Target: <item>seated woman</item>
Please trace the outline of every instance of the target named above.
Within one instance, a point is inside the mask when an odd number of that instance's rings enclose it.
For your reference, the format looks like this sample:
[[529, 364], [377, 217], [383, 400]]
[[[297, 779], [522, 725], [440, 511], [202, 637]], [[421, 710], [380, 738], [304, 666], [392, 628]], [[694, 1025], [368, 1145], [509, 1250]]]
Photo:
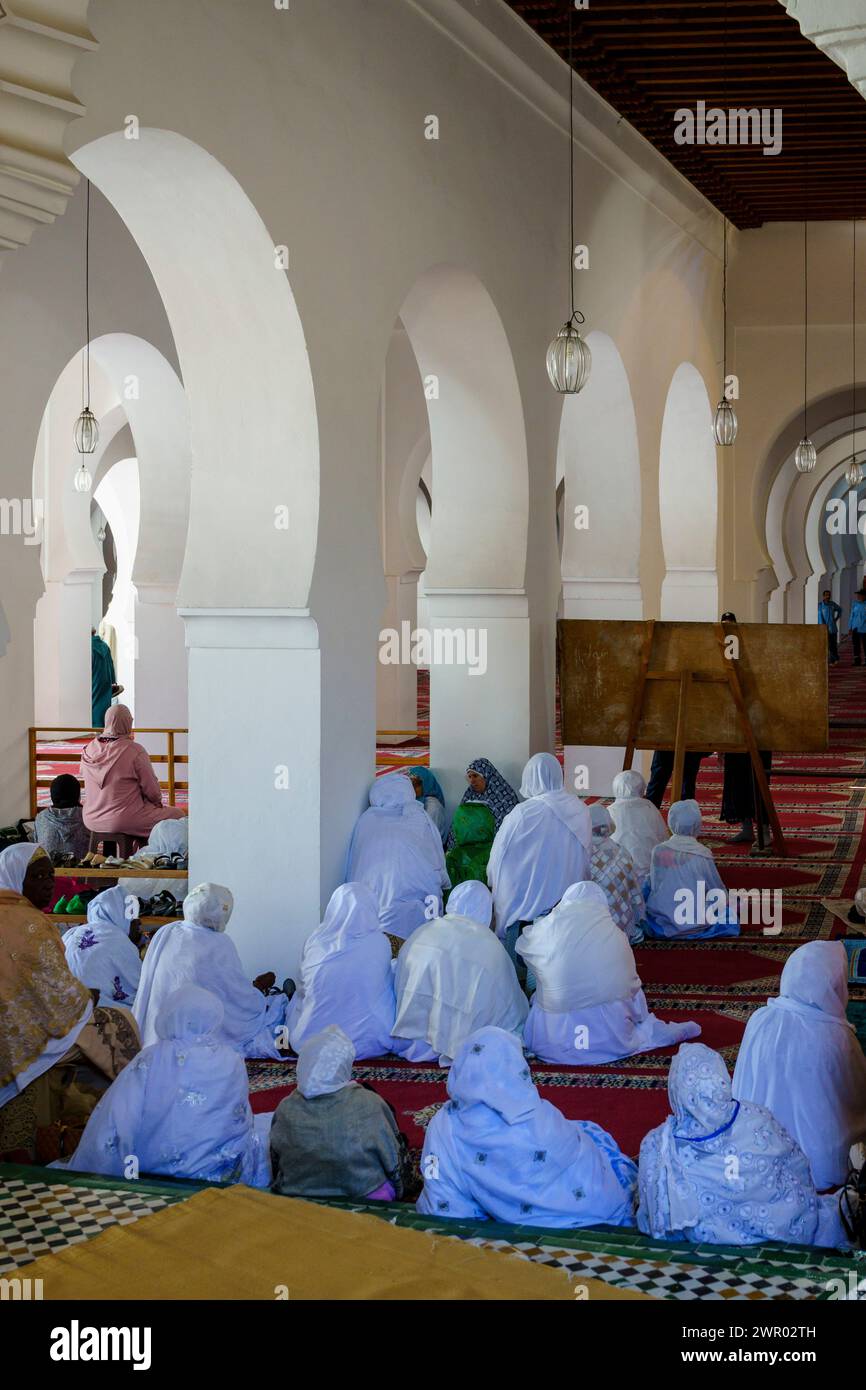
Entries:
[[513, 960], [516, 940], [524, 926], [555, 907], [568, 885], [590, 877], [591, 825], [589, 811], [580, 798], [563, 790], [563, 770], [554, 755], [542, 752], [531, 758], [525, 767], [520, 791], [525, 801], [508, 814], [497, 831], [488, 865], [488, 880], [493, 894], [496, 930]]
[[84, 823], [81, 802], [81, 789], [78, 779], [70, 774], [63, 774], [53, 779], [50, 788], [51, 805], [39, 811], [35, 819], [35, 829], [36, 841], [52, 859], [73, 854], [78, 862], [88, 853], [90, 834]]
[[416, 1208], [422, 1214], [455, 1219], [492, 1220], [536, 1227], [575, 1228], [597, 1224], [634, 1225], [633, 1207], [636, 1165], [622, 1154], [612, 1137], [593, 1122], [568, 1120], [551, 1104], [539, 1096], [515, 1034], [490, 1026], [470, 1036], [458, 1051], [446, 1080], [450, 1101], [435, 1113], [427, 1128], [421, 1163], [424, 1186]]
[[613, 825], [608, 809], [599, 801], [589, 808], [593, 834], [590, 864], [592, 881], [603, 888], [613, 920], [625, 933], [631, 945], [644, 940], [643, 922], [646, 914], [644, 896], [630, 855], [623, 845], [616, 843], [611, 837]]
[[99, 893], [87, 906], [87, 923], [71, 927], [64, 933], [63, 942], [67, 963], [73, 975], [93, 991], [98, 992], [100, 1005], [133, 1007], [142, 967], [137, 945], [140, 938], [140, 928], [138, 899], [128, 894], [119, 885]]
[[[518, 794], [487, 758], [479, 758], [470, 763], [466, 770], [467, 789], [462, 798], [460, 807], [479, 802], [488, 807], [493, 814], [496, 832], [506, 815], [519, 804]], [[451, 849], [455, 842], [453, 821], [452, 828], [446, 842], [446, 848]]]
[[58, 928], [44, 914], [53, 892], [54, 872], [46, 852], [35, 844], [15, 844], [0, 854], [0, 1065], [0, 1160], [31, 1162], [58, 1156], [61, 1135], [75, 1135], [84, 1125], [100, 1094], [139, 1050], [139, 1037], [130, 1015], [121, 1009], [95, 1007], [91, 992], [68, 969]]
[[322, 923], [308, 936], [302, 951], [298, 987], [289, 1004], [286, 1020], [292, 1049], [297, 1053], [307, 1039], [321, 1032], [330, 1023], [338, 1024], [351, 1041], [357, 1059], [376, 1057], [392, 1050], [395, 1002], [391, 947], [379, 924], [378, 905], [373, 893], [363, 884], [349, 883], [337, 888], [331, 897]]
[[451, 827], [452, 847], [446, 851], [446, 867], [452, 887], [468, 880], [477, 880], [486, 885], [489, 858], [495, 835], [495, 820], [492, 812], [488, 806], [476, 802], [461, 804], [455, 812]]
[[666, 840], [669, 833], [662, 814], [646, 796], [646, 782], [638, 772], [631, 770], [622, 772], [613, 778], [612, 787], [614, 800], [608, 809], [614, 825], [612, 840], [627, 850], [631, 856], [638, 879], [642, 884], [649, 877], [652, 851], [656, 845]]
[[159, 1040], [158, 1019], [169, 997], [183, 985], [196, 984], [215, 993], [224, 1008], [219, 1037], [247, 1057], [278, 1058], [284, 1053], [279, 1044], [284, 1037], [288, 999], [284, 993], [266, 994], [274, 975], [261, 976], [252, 984], [245, 977], [235, 943], [224, 933], [234, 905], [229, 889], [208, 882], [197, 886], [183, 901], [184, 920], [167, 923], [156, 933], [145, 955], [134, 1010], [145, 1047]]
[[338, 1197], [393, 1201], [402, 1198], [407, 1167], [405, 1144], [390, 1106], [372, 1090], [351, 1081], [354, 1048], [340, 1027], [330, 1026], [301, 1045], [297, 1066], [297, 1089], [277, 1106], [270, 1134], [273, 1175], [272, 1191], [281, 1195], [307, 1197]]
[[423, 807], [417, 802], [412, 784], [402, 772], [388, 774], [373, 783], [369, 792], [370, 807], [362, 813], [355, 827], [348, 851], [346, 882], [362, 883], [372, 890], [379, 904], [379, 920], [382, 930], [393, 936], [404, 939], [426, 920], [438, 915], [441, 908], [443, 890], [449, 886], [441, 837]]
[[448, 831], [444, 795], [438, 780], [429, 768], [419, 765], [407, 769], [407, 774], [412, 782], [417, 799], [427, 812], [440, 834], [444, 843]]
[[849, 1170], [849, 1148], [866, 1139], [866, 1060], [852, 1025], [847, 1020], [847, 956], [841, 941], [811, 941], [796, 950], [790, 955], [781, 975], [779, 996], [753, 1014], [747, 1025], [734, 1071], [733, 1091], [736, 1098], [766, 1108], [799, 1145], [808, 1160], [814, 1185], [819, 1191], [843, 1184]]
[[[185, 985], [167, 998], [157, 1021], [158, 1041], [144, 1048], [107, 1091], [91, 1115], [73, 1160], [57, 1166], [119, 1178], [157, 1174], [206, 1182], [241, 1182], [251, 1186], [268, 1187], [270, 1180], [268, 1142], [256, 1133], [249, 1101], [249, 1085], [245, 1064], [235, 1050], [218, 1040], [223, 1008], [217, 996], [195, 985]], [[136, 1171], [130, 1175], [129, 1164], [134, 1157]]]
[[465, 1039], [480, 1028], [491, 1024], [521, 1036], [528, 1005], [507, 954], [491, 929], [492, 898], [486, 886], [470, 879], [451, 891], [446, 915], [418, 928], [398, 956], [396, 970], [397, 1017], [393, 1027], [395, 1051], [411, 1061], [435, 1061], [447, 1066]]
[[595, 883], [581, 882], [567, 889], [557, 909], [526, 928], [516, 947], [537, 981], [524, 1034], [526, 1050], [546, 1061], [571, 1065], [595, 1065], [668, 1046], [699, 1035], [701, 1030], [696, 1022], [666, 1023], [649, 1011], [628, 940], [612, 918], [603, 889]]
[[[131, 862], [141, 863], [142, 867], [149, 867], [154, 859], [176, 855], [188, 860], [189, 821], [185, 815], [179, 818], [161, 820], [151, 830], [147, 843], [140, 847], [131, 858]], [[165, 892], [170, 893], [177, 902], [182, 902], [188, 891], [188, 879], [157, 877], [150, 879], [118, 879], [119, 886], [142, 900], [151, 899]]]
[[156, 824], [164, 819], [179, 819], [187, 816], [184, 808], [163, 806], [160, 787], [147, 753], [134, 739], [132, 714], [125, 705], [111, 705], [106, 713], [104, 733], [93, 739], [82, 752], [80, 772], [84, 782], [84, 819], [90, 832], [120, 833], [146, 839]]
[[701, 814], [697, 801], [689, 800], [676, 802], [668, 811], [668, 824], [672, 833], [670, 838], [655, 847], [652, 853], [645, 931], [648, 936], [696, 939], [737, 936], [740, 929], [728, 904], [727, 893], [710, 850], [696, 839], [701, 827]]
[[643, 1139], [640, 1150], [638, 1226], [643, 1233], [659, 1238], [674, 1238], [700, 1244], [746, 1245], [774, 1241], [801, 1244], [847, 1246], [839, 1214], [837, 1196], [817, 1196], [804, 1154], [768, 1110], [744, 1100], [734, 1101], [724, 1059], [702, 1043], [681, 1046], [669, 1069], [668, 1094], [673, 1115]]

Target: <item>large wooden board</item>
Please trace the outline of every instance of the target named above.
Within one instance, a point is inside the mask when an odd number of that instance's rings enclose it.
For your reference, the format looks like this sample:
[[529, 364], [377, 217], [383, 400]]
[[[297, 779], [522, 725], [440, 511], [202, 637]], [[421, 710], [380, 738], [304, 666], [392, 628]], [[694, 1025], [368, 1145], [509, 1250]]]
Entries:
[[[758, 748], [781, 752], [820, 752], [828, 747], [827, 641], [824, 626], [769, 624], [726, 625], [726, 633], [737, 633], [740, 643], [736, 668]], [[625, 746], [635, 696], [646, 625], [643, 621], [560, 620], [558, 624], [558, 659], [564, 744], [589, 746]], [[687, 749], [713, 751], [746, 750], [741, 728], [728, 682], [716, 679], [727, 675], [714, 623], [656, 622], [648, 673], [691, 671], [696, 677], [690, 690], [686, 737]], [[648, 679], [636, 742], [637, 748], [670, 749], [674, 748], [679, 681]]]

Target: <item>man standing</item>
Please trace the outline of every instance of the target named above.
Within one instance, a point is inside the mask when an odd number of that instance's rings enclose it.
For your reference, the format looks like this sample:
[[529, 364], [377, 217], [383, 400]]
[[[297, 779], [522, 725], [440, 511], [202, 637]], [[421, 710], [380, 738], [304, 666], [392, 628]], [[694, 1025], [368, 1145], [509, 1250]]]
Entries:
[[851, 637], [854, 657], [853, 665], [861, 666], [861, 654], [866, 655], [866, 594], [862, 588], [855, 592], [855, 601], [852, 605], [849, 617], [849, 633]]
[[839, 659], [838, 650], [838, 621], [842, 612], [841, 606], [832, 600], [831, 590], [825, 590], [818, 606], [818, 623], [826, 626], [828, 639], [829, 661], [831, 665], [837, 663]]

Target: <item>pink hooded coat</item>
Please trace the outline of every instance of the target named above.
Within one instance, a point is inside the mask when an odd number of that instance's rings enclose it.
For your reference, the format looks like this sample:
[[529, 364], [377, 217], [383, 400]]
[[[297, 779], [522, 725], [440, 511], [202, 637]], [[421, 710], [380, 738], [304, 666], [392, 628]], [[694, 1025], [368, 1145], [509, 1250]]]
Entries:
[[132, 737], [133, 716], [126, 706], [118, 704], [110, 707], [106, 715], [104, 733], [91, 741], [83, 751], [80, 772], [84, 782], [83, 814], [86, 826], [92, 831], [122, 833], [147, 838], [155, 825], [162, 820], [186, 816], [185, 808], [163, 806], [161, 790], [147, 753]]

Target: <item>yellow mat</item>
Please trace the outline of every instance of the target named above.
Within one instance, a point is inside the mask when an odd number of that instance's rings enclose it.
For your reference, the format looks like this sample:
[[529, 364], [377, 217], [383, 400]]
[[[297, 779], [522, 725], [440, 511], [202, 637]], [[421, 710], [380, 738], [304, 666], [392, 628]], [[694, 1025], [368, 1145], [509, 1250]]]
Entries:
[[41, 1258], [25, 1267], [28, 1278], [42, 1280], [45, 1300], [83, 1299], [88, 1300], [208, 1299], [243, 1300], [305, 1299], [424, 1300], [554, 1300], [642, 1298], [641, 1294], [613, 1288], [598, 1280], [573, 1281], [566, 1273], [454, 1239], [394, 1226], [378, 1218], [334, 1209], [239, 1187], [203, 1190], [186, 1200], [128, 1225], [112, 1227], [89, 1241]]

